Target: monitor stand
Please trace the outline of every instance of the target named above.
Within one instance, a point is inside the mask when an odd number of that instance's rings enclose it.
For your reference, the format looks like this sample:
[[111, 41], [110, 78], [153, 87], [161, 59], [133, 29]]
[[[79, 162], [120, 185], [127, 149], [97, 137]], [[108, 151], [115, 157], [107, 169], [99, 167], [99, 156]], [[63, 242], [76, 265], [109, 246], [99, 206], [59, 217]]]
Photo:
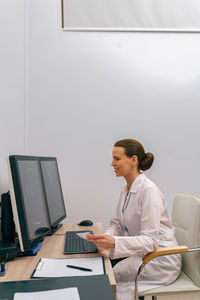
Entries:
[[51, 227], [51, 229], [50, 232], [46, 235], [50, 236], [54, 234], [58, 229], [60, 229], [63, 224], [59, 223], [59, 224], [53, 227], [52, 225]]
[[24, 252], [20, 252], [19, 256], [31, 256], [36, 255], [38, 251], [39, 251], [42, 246], [42, 242], [38, 242], [38, 243], [29, 250], [28, 250]]

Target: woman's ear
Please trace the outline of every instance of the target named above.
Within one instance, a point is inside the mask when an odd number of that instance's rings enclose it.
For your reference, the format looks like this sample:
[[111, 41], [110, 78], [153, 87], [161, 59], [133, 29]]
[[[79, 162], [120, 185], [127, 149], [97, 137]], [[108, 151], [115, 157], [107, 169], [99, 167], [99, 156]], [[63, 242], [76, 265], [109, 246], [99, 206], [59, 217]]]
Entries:
[[131, 158], [132, 160], [132, 164], [133, 166], [137, 166], [138, 168], [138, 157], [135, 155], [134, 154]]

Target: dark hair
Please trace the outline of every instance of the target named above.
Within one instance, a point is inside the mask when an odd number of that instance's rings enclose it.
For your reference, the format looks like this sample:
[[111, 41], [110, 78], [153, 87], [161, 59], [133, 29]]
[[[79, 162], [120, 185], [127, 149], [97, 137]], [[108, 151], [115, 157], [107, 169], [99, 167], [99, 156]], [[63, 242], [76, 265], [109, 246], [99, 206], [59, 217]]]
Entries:
[[153, 153], [147, 152], [146, 154], [144, 148], [142, 144], [136, 140], [132, 139], [124, 139], [117, 141], [114, 145], [114, 147], [123, 147], [125, 150], [125, 154], [129, 157], [131, 157], [135, 155], [138, 157], [138, 169], [143, 171], [147, 170], [152, 166], [154, 159]]

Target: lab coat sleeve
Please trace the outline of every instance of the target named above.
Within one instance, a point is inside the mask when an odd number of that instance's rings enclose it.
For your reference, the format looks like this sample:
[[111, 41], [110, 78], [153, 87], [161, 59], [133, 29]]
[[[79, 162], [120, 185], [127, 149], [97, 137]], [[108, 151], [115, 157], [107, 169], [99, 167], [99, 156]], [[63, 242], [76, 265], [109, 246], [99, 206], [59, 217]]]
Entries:
[[[140, 233], [136, 236], [114, 236], [115, 240], [115, 248], [110, 251], [110, 258], [117, 258], [126, 257], [134, 255], [140, 255], [148, 253], [154, 251], [158, 247], [159, 243], [159, 230], [161, 214], [162, 205], [162, 201], [161, 196], [158, 190], [154, 189], [148, 189], [143, 191], [143, 195], [141, 203], [141, 210], [140, 229]], [[133, 227], [134, 225], [134, 219], [133, 221]]]

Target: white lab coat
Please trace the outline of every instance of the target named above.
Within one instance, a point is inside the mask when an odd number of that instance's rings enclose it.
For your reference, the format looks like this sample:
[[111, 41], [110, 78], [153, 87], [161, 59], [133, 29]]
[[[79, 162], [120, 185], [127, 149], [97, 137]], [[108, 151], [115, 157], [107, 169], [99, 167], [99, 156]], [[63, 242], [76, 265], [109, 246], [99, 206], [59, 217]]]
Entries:
[[[128, 196], [127, 195], [127, 186], [123, 187], [117, 208], [116, 215], [111, 221], [106, 233], [115, 237], [115, 248], [110, 250], [110, 255], [111, 259], [127, 257], [115, 265], [113, 269], [117, 285], [117, 300], [132, 300], [134, 293], [134, 280], [136, 276], [138, 268], [142, 262], [142, 256], [147, 253], [153, 251], [158, 247], [175, 246], [177, 243], [174, 234], [174, 229], [170, 220], [164, 198], [157, 186], [142, 173], [137, 177], [133, 183]], [[169, 284], [177, 278], [180, 272], [181, 266], [181, 255], [170, 255], [156, 258], [148, 263], [142, 271], [139, 283], [139, 291], [143, 291]], [[125, 209], [123, 214], [122, 210], [125, 202]]]

